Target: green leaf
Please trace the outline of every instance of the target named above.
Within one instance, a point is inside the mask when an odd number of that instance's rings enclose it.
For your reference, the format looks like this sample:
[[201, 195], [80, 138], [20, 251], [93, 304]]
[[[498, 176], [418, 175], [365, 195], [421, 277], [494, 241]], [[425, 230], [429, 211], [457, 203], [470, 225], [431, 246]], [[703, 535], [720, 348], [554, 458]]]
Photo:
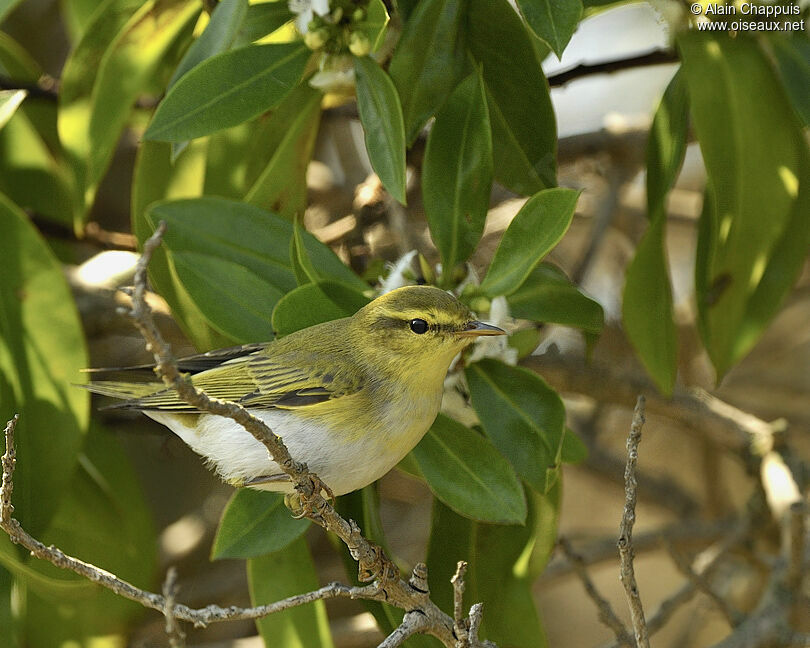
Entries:
[[556, 185], [556, 120], [549, 94], [549, 88], [532, 40], [508, 0], [488, 0], [469, 3], [467, 44], [476, 61], [481, 65], [488, 98], [492, 135], [495, 178], [511, 190], [523, 195], [531, 195], [542, 189]]
[[692, 117], [707, 171], [712, 208], [704, 211], [699, 237], [696, 272], [697, 300], [703, 341], [720, 378], [752, 348], [793, 283], [810, 244], [808, 229], [796, 214], [806, 211], [810, 181], [807, 162], [808, 147], [800, 124], [757, 41], [746, 38], [732, 39], [720, 34], [684, 33], [679, 40]]
[[309, 526], [309, 520], [294, 518], [284, 503], [284, 498], [281, 494], [244, 488], [236, 491], [225, 508], [216, 533], [211, 553], [211, 559], [236, 558], [253, 558], [282, 549], [301, 536]]
[[647, 151], [647, 195], [650, 226], [637, 247], [636, 254], [627, 270], [623, 301], [623, 319], [626, 332], [638, 355], [661, 391], [669, 395], [674, 387], [677, 371], [677, 330], [675, 325], [671, 288], [667, 269], [665, 243], [666, 199], [676, 180], [685, 155], [688, 126], [688, 97], [682, 75], [679, 71], [669, 84], [653, 121]]
[[[131, 215], [133, 233], [137, 236], [140, 246], [152, 233], [155, 227], [147, 217], [147, 207], [156, 201], [197, 197], [202, 193], [208, 143], [206, 139], [193, 141], [181, 156], [173, 162], [171, 158], [171, 145], [166, 143], [143, 142], [137, 153], [133, 177]], [[198, 350], [205, 350], [224, 347], [236, 342], [212, 328], [181, 284], [169, 260], [164, 245], [154, 251], [149, 268], [150, 283], [169, 304], [175, 319]]]
[[88, 365], [82, 329], [71, 292], [64, 278], [61, 266], [24, 213], [0, 193], [0, 256], [3, 260], [3, 270], [0, 274], [0, 417], [3, 427], [15, 412], [21, 415], [16, 434], [18, 461], [15, 477], [14, 501], [22, 523], [29, 532], [39, 535], [55, 513], [74, 470], [82, 437], [88, 422], [88, 394], [70, 385], [81, 380], [80, 370]]
[[0, 130], [9, 121], [27, 95], [27, 90], [0, 90]]
[[583, 8], [581, 0], [517, 0], [517, 4], [527, 23], [538, 37], [548, 45], [560, 59], [582, 16]]
[[294, 18], [294, 14], [290, 11], [286, 2], [276, 1], [249, 5], [247, 12], [233, 46], [239, 47], [249, 44], [272, 33]]
[[[54, 544], [70, 554], [79, 556], [140, 587], [151, 588], [157, 561], [156, 532], [136, 475], [119, 443], [109, 431], [95, 428], [89, 434], [75, 474], [63, 494], [57, 514], [42, 539], [46, 544]], [[28, 564], [32, 570], [59, 584], [49, 592], [27, 586], [25, 608], [25, 640], [32, 646], [64, 645], [72, 640], [76, 645], [88, 643], [91, 637], [110, 634], [130, 635], [129, 624], [142, 614], [143, 607], [103, 588], [93, 586], [84, 579], [37, 559], [31, 559]], [[69, 596], [64, 590], [71, 585], [75, 588]]]
[[576, 464], [582, 463], [588, 457], [588, 451], [587, 447], [572, 430], [566, 427], [561, 450], [561, 459], [563, 463]]
[[810, 126], [810, 43], [805, 35], [785, 38], [780, 34], [767, 34], [767, 40], [778, 72], [782, 80], [783, 86], [795, 110], [805, 127]]
[[481, 286], [481, 290], [490, 296], [509, 295], [518, 289], [541, 260], [559, 241], [567, 230], [572, 220], [579, 193], [573, 190], [560, 188], [542, 191], [533, 196], [526, 202], [505, 231]]
[[[315, 146], [321, 114], [320, 105], [323, 94], [306, 84], [302, 84], [288, 95], [271, 115], [263, 129], [263, 151], [272, 153], [268, 159], [262, 159], [263, 166], [253, 172], [249, 163], [247, 173], [252, 182], [245, 192], [245, 201], [263, 208], [272, 210], [290, 219], [296, 214], [303, 215], [307, 202], [306, 172]], [[254, 128], [253, 137], [257, 135]]]
[[[92, 205], [98, 184], [110, 161], [122, 131], [128, 120], [137, 96], [152, 80], [179, 39], [189, 37], [200, 11], [199, 4], [186, 0], [150, 0], [131, 15], [132, 5], [124, 2], [88, 28], [85, 36], [66, 66], [60, 95], [59, 132], [74, 170], [79, 204]], [[97, 74], [87, 75], [87, 69], [97, 69]], [[97, 23], [102, 33], [94, 35]]]
[[440, 414], [421, 441], [411, 452], [434, 495], [461, 515], [477, 520], [505, 524], [523, 524], [526, 516], [526, 504], [522, 487], [510, 464], [489, 441], [478, 433], [450, 418]]
[[248, 0], [221, 0], [215, 7], [205, 28], [200, 36], [191, 45], [175, 70], [168, 84], [169, 89], [186, 73], [197, 65], [217, 54], [228, 50], [232, 45], [241, 27], [248, 10]]
[[17, 5], [22, 0], [0, 0], [0, 22], [2, 22], [5, 18]]
[[565, 411], [560, 397], [536, 374], [523, 368], [513, 367], [492, 359], [486, 359], [468, 366], [465, 371], [469, 386], [472, 403], [488, 437], [528, 483], [541, 493], [546, 492], [553, 483], [559, 463], [565, 423]]
[[371, 45], [371, 53], [376, 52], [383, 43], [385, 39], [386, 29], [389, 22], [389, 16], [382, 0], [370, 0], [366, 12], [366, 18], [362, 21], [355, 24], [354, 29], [365, 34]]
[[350, 316], [369, 302], [368, 298], [351, 287], [334, 281], [319, 281], [299, 286], [289, 292], [277, 303], [272, 315], [273, 328], [279, 337], [319, 323]]
[[423, 168], [423, 194], [425, 211], [433, 240], [442, 255], [443, 282], [446, 286], [457, 265], [466, 261], [475, 249], [482, 235], [487, 214], [492, 180], [492, 145], [486, 100], [480, 74], [475, 72], [462, 82], [450, 96], [438, 114], [428, 137]]
[[305, 249], [303, 239], [303, 230], [299, 220], [297, 218], [293, 223], [293, 235], [290, 242], [290, 252], [291, 266], [296, 277], [296, 280], [299, 286], [318, 281], [320, 277], [317, 271], [314, 267]]
[[465, 70], [464, 37], [463, 25], [466, 3], [461, 0], [422, 0], [416, 7], [406, 23], [389, 66], [389, 71], [401, 99], [405, 133], [408, 143], [412, 143], [428, 120], [438, 110], [457, 83]]
[[[291, 596], [318, 589], [319, 583], [312, 559], [304, 538], [299, 538], [282, 550], [261, 557], [248, 560], [247, 565], [248, 580], [252, 606], [266, 604]], [[333, 648], [324, 601], [319, 601], [272, 614], [255, 622], [266, 646], [280, 646], [300, 648]]]
[[215, 132], [248, 120], [276, 106], [299, 82], [311, 53], [301, 42], [291, 43], [252, 45], [223, 53], [206, 60], [183, 76], [172, 88], [159, 106], [143, 137], [148, 140], [179, 142]]
[[370, 57], [354, 57], [358, 111], [364, 132], [366, 147], [372, 167], [389, 193], [402, 204], [406, 203], [405, 188], [406, 177], [405, 138], [402, 110], [396, 90], [390, 76]]
[[[270, 314], [281, 295], [295, 288], [296, 280], [289, 260], [289, 247], [293, 232], [292, 223], [278, 216], [247, 204], [214, 197], [154, 203], [147, 211], [148, 230], [152, 230], [160, 220], [166, 220], [168, 227], [164, 241], [171, 269], [169, 276], [164, 278], [171, 286], [175, 280], [193, 302], [198, 313], [204, 316], [215, 329], [222, 332], [233, 342], [245, 342], [271, 338]], [[328, 248], [308, 233], [303, 232], [304, 247], [314, 266], [321, 272], [347, 284], [347, 290], [355, 293], [354, 286], [366, 286]]]
[[588, 333], [600, 334], [604, 323], [604, 313], [602, 307], [595, 301], [587, 296], [558, 269], [550, 264], [540, 263], [529, 275], [517, 290], [507, 297], [511, 315], [520, 318], [540, 322], [549, 322], [579, 328]]

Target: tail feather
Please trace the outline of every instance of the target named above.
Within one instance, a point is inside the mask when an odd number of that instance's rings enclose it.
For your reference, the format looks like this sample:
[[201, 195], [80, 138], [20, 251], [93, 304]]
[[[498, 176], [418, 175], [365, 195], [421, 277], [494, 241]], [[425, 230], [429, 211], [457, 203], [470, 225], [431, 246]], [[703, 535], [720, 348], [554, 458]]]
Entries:
[[93, 381], [89, 383], [76, 385], [93, 393], [125, 400], [136, 400], [165, 389], [165, 386], [161, 383], [156, 382], [136, 383], [121, 381]]

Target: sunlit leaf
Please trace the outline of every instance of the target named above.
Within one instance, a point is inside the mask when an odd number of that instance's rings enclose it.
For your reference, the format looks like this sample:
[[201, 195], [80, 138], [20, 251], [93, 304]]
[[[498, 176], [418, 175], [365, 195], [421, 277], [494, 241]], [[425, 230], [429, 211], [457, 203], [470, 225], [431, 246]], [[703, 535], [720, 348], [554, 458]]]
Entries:
[[489, 0], [469, 3], [467, 44], [476, 61], [481, 65], [489, 103], [489, 111], [492, 133], [495, 178], [510, 189], [520, 194], [529, 195], [556, 185], [556, 121], [545, 76], [531, 38], [508, 0]]
[[[251, 601], [254, 606], [273, 602], [293, 595], [315, 590], [320, 586], [310, 552], [304, 539], [300, 537], [282, 550], [248, 560], [247, 569]], [[294, 646], [298, 648], [332, 648], [333, 644], [326, 613], [326, 609], [323, 600], [269, 615], [255, 622], [266, 646]]]
[[518, 289], [541, 260], [559, 241], [567, 230], [572, 220], [579, 193], [573, 190], [560, 188], [541, 191], [528, 200], [513, 219], [504, 234], [482, 283], [481, 290], [493, 297], [500, 295], [509, 295]]
[[638, 246], [633, 260], [627, 270], [623, 301], [623, 320], [626, 332], [647, 370], [663, 393], [671, 394], [675, 382], [677, 369], [677, 331], [675, 325], [671, 289], [666, 262], [667, 257], [665, 249], [666, 199], [675, 182], [685, 155], [688, 124], [688, 98], [680, 71], [669, 84], [653, 121], [647, 151], [647, 193], [649, 226]]
[[27, 90], [0, 90], [0, 130], [9, 121], [27, 95]]
[[301, 42], [246, 46], [214, 56], [191, 70], [176, 83], [159, 106], [143, 138], [150, 140], [177, 142], [212, 133], [248, 120], [275, 106], [298, 84], [311, 53]]
[[522, 486], [510, 464], [489, 441], [478, 433], [450, 418], [440, 414], [421, 441], [412, 452], [420, 470], [434, 494], [446, 504], [462, 515], [478, 520], [506, 524], [519, 524], [525, 522], [526, 506]]
[[284, 499], [282, 494], [244, 488], [236, 491], [225, 508], [216, 533], [211, 553], [212, 559], [235, 558], [253, 558], [282, 549], [303, 534], [309, 526], [309, 520], [294, 518], [284, 503]]
[[429, 118], [440, 108], [463, 74], [465, 65], [463, 23], [466, 3], [459, 0], [424, 0], [418, 4], [406, 23], [388, 69], [401, 99], [405, 133], [408, 143], [412, 143]]
[[385, 40], [386, 29], [389, 22], [389, 17], [385, 5], [382, 0], [370, 0], [366, 12], [366, 16], [364, 20], [356, 23], [355, 29], [365, 34], [371, 45], [371, 53], [375, 52]]
[[520, 476], [541, 493], [547, 491], [556, 479], [564, 433], [565, 413], [561, 398], [538, 375], [526, 369], [510, 366], [494, 359], [486, 359], [468, 366], [465, 371], [469, 386], [472, 403], [487, 435], [504, 456], [511, 462]]
[[21, 415], [16, 436], [18, 457], [26, 459], [18, 462], [15, 477], [14, 499], [21, 522], [32, 534], [41, 532], [55, 513], [75, 467], [79, 449], [88, 420], [88, 394], [70, 385], [81, 380], [80, 370], [88, 365], [84, 338], [73, 298], [62, 273], [61, 267], [47, 245], [22, 211], [0, 193], [0, 256], [3, 260], [3, 270], [0, 274], [0, 417], [3, 427], [15, 412]]
[[486, 100], [480, 73], [474, 72], [455, 89], [439, 112], [428, 137], [423, 168], [423, 180], [422, 185], [425, 211], [433, 240], [441, 254], [444, 280], [451, 277], [456, 266], [467, 260], [477, 246], [483, 232], [489, 201], [492, 179], [492, 145]]
[[282, 1], [266, 2], [249, 5], [247, 12], [233, 46], [239, 47], [249, 44], [263, 37], [272, 33], [294, 18], [294, 14], [289, 9], [287, 3]]
[[576, 28], [582, 15], [583, 9], [581, 0], [517, 0], [517, 4], [527, 23], [538, 37], [542, 39], [560, 59]]
[[388, 74], [370, 57], [354, 57], [358, 111], [364, 132], [366, 147], [372, 167], [389, 193], [402, 204], [406, 203], [405, 190], [406, 171], [405, 150], [405, 138], [402, 111], [396, 89]]
[[756, 40], [743, 37], [734, 39], [723, 35], [692, 32], [680, 35], [679, 42], [693, 123], [699, 140], [707, 172], [711, 208], [704, 209], [698, 243], [698, 262], [696, 267], [697, 303], [704, 343], [720, 378], [752, 348], [794, 281], [810, 244], [810, 229], [798, 214], [807, 213], [810, 196], [810, 171], [808, 167], [808, 145], [794, 111]]

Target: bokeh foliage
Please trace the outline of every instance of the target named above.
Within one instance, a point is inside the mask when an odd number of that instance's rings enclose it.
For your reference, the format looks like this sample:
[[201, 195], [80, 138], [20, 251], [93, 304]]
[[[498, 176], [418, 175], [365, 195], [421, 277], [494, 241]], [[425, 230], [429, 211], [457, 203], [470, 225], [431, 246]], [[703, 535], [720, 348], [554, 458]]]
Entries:
[[[421, 188], [428, 224], [443, 266], [432, 278], [486, 317], [492, 300], [505, 298], [515, 318], [578, 327], [590, 341], [602, 330], [603, 310], [544, 259], [566, 232], [575, 212], [579, 192], [556, 187], [556, 120], [541, 62], [550, 51], [560, 57], [582, 17], [607, 3], [519, 0], [517, 13], [506, 0], [333, 1], [342, 12], [363, 11], [330, 41], [301, 40], [285, 1], [221, 0], [209, 16], [199, 0], [105, 0], [62, 3], [71, 48], [54, 103], [10, 89], [0, 94], [0, 379], [0, 415], [22, 414], [15, 502], [27, 529], [140, 585], [154, 584], [154, 540], [148, 513], [127, 462], [110, 437], [89, 424], [87, 393], [70, 387], [87, 361], [80, 324], [58, 261], [28, 214], [82, 231], [120, 137], [126, 129], [141, 137], [131, 187], [131, 227], [141, 243], [163, 219], [170, 228], [150, 267], [152, 282], [191, 341], [201, 350], [265, 339], [353, 312], [373, 297], [374, 290], [296, 220], [306, 207], [306, 170], [313, 153], [322, 107], [346, 99], [346, 87], [333, 91], [310, 80], [334, 69], [356, 81], [355, 96], [370, 163], [393, 200], [407, 201], [406, 148], [413, 145], [429, 122]], [[682, 62], [654, 115], [647, 160], [649, 226], [627, 274], [622, 321], [639, 357], [662, 391], [671, 393], [677, 381], [677, 337], [665, 249], [667, 196], [676, 179], [691, 135], [699, 141], [708, 177], [697, 245], [696, 288], [700, 335], [720, 378], [753, 347], [792, 285], [810, 246], [810, 162], [806, 137], [810, 110], [810, 46], [805, 35], [697, 32], [684, 25], [674, 44]], [[427, 560], [435, 598], [450, 609], [450, 577], [458, 559], [471, 561], [468, 594], [487, 603], [483, 635], [506, 645], [529, 647], [546, 644], [530, 591], [554, 544], [560, 500], [560, 462], [582, 458], [582, 447], [566, 427], [561, 398], [538, 375], [493, 357], [466, 364], [463, 383], [479, 424], [469, 426], [442, 415], [400, 468], [427, 483], [435, 499]], [[0, 537], [0, 628], [0, 646], [48, 646], [126, 632], [136, 610], [89, 585], [33, 562]], [[264, 602], [318, 586], [304, 534], [308, 524], [290, 518], [277, 495], [237, 491], [223, 515], [211, 558], [245, 558], [253, 601]], [[482, 234], [493, 180], [528, 199], [507, 230], [480, 284], [460, 285]], [[257, 625], [269, 645], [330, 646], [331, 640], [322, 603], [268, 618]], [[0, 78], [29, 87], [43, 76], [32, 54], [0, 30]], [[343, 497], [340, 506], [378, 543], [386, 545], [374, 487]], [[369, 608], [385, 632], [394, 627], [402, 613], [371, 602]], [[536, 338], [531, 325], [511, 335], [513, 346], [529, 353]], [[17, 2], [0, 0], [0, 27]], [[164, 95], [150, 115], [139, 100]], [[432, 642], [415, 636], [409, 646]]]

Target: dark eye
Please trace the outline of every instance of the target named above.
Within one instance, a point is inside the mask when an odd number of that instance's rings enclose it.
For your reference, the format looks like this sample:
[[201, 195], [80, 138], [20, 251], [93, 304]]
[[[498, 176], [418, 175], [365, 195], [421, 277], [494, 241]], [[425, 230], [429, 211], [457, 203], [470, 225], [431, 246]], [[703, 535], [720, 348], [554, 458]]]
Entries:
[[422, 319], [412, 319], [409, 323], [410, 328], [414, 333], [418, 334], [422, 334], [426, 333], [428, 329], [428, 325], [426, 321]]

